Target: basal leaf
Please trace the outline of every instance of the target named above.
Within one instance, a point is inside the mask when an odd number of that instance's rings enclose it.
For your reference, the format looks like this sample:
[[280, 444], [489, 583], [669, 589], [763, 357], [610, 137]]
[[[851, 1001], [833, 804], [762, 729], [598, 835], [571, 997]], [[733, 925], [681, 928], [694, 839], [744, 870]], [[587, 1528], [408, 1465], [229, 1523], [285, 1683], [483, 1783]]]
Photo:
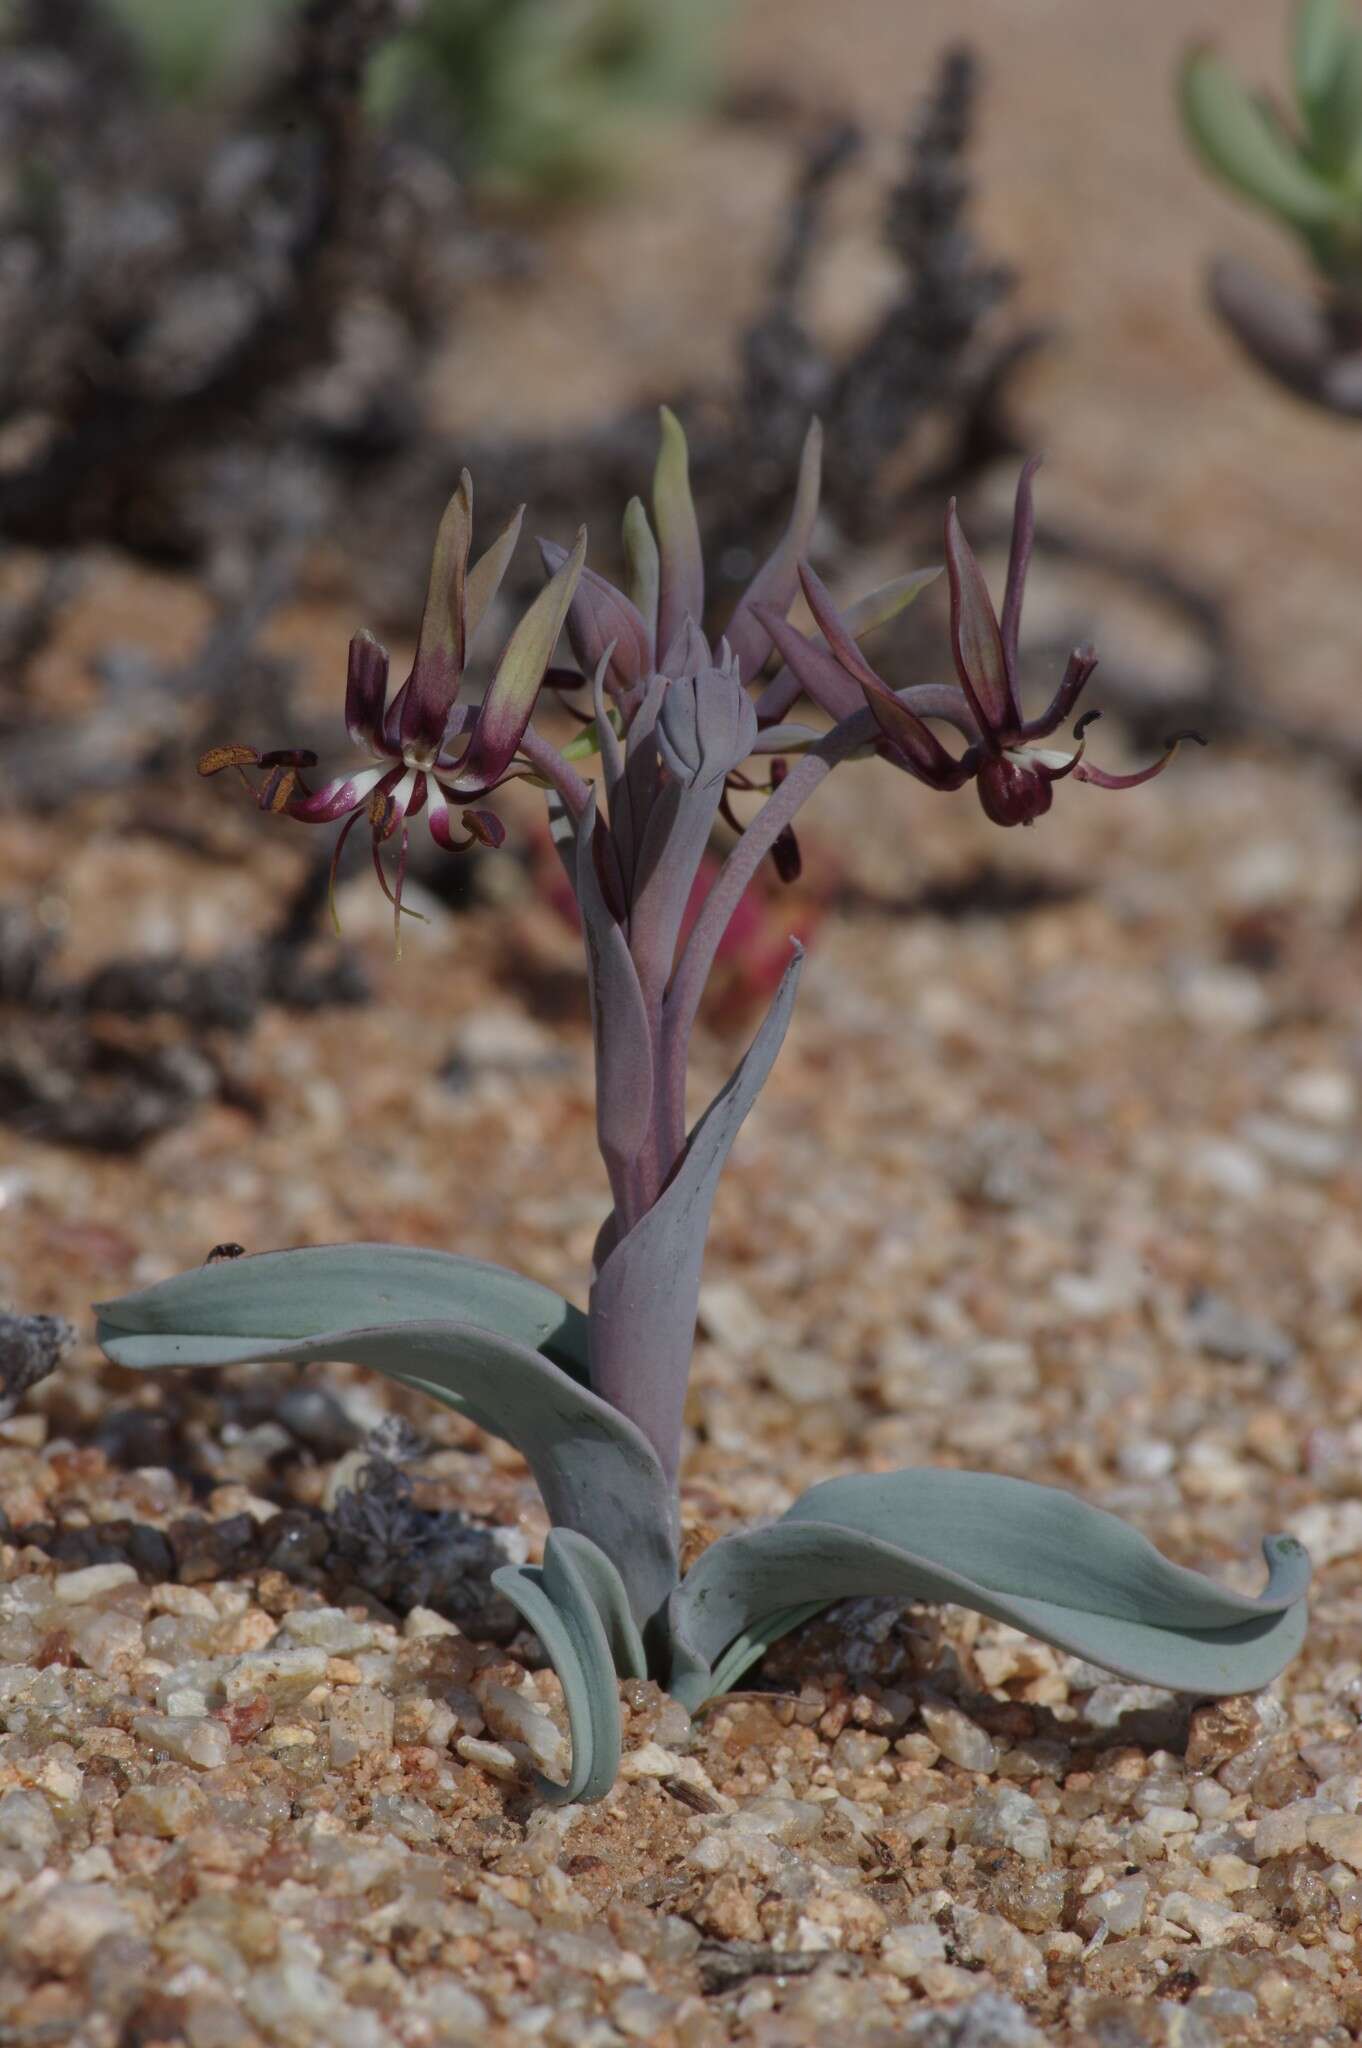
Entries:
[[854, 1595], [884, 1595], [964, 1604], [1128, 1677], [1188, 1692], [1219, 1695], [1255, 1689], [1269, 1682], [1298, 1651], [1306, 1623], [1307, 1555], [1292, 1538], [1268, 1539], [1269, 1584], [1256, 1600], [1166, 1560], [1144, 1537], [1114, 1517], [1056, 1489], [993, 1475], [924, 1469], [833, 1480], [812, 1488], [774, 1525], [722, 1539], [703, 1554], [672, 1598], [672, 1633], [685, 1652], [675, 1666], [677, 1695], [691, 1706], [707, 1695], [703, 1671], [737, 1675], [731, 1651], [745, 1635], [755, 1644], [752, 1661], [775, 1635], [781, 1613]]
[[543, 1567], [506, 1566], [493, 1573], [493, 1583], [537, 1634], [560, 1679], [568, 1712], [572, 1748], [571, 1775], [562, 1786], [536, 1772], [536, 1789], [551, 1805], [600, 1800], [613, 1786], [621, 1755], [621, 1730], [615, 1657], [610, 1634], [625, 1596], [609, 1559], [589, 1540], [570, 1531], [554, 1529], [546, 1541]]
[[[203, 1268], [100, 1308], [98, 1338], [114, 1362], [134, 1368], [331, 1359], [362, 1364], [429, 1395], [515, 1446], [530, 1465], [553, 1522], [586, 1535], [618, 1563], [639, 1628], [655, 1617], [676, 1579], [672, 1496], [652, 1447], [627, 1418], [538, 1351], [498, 1331], [439, 1314], [417, 1288], [393, 1298], [395, 1270], [373, 1256], [397, 1247], [331, 1247], [368, 1254], [361, 1264], [384, 1281], [356, 1308], [357, 1286], [319, 1290], [314, 1253], [283, 1253]], [[263, 1295], [253, 1283], [253, 1271], [271, 1262]]]
[[544, 1353], [583, 1385], [589, 1384], [586, 1316], [550, 1288], [496, 1264], [429, 1249], [363, 1241], [267, 1252], [198, 1267], [129, 1296], [96, 1305], [102, 1333], [124, 1330], [145, 1337], [194, 1333], [219, 1338], [284, 1340], [310, 1336], [320, 1329], [367, 1328], [434, 1319], [477, 1325]]

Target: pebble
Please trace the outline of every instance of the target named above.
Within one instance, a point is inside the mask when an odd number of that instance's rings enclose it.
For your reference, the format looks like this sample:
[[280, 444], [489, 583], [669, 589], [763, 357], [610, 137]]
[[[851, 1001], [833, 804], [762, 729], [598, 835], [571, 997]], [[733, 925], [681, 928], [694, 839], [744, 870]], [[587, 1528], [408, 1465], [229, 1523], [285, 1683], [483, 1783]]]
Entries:
[[957, 1950], [961, 1957], [986, 1969], [1016, 1989], [1028, 1992], [1038, 1991], [1047, 1981], [1043, 1956], [1035, 1943], [1007, 1920], [998, 1915], [958, 1906], [952, 1916]]
[[182, 1717], [174, 1715], [147, 1714], [136, 1718], [133, 1725], [134, 1734], [152, 1749], [173, 1759], [202, 1770], [217, 1770], [227, 1762], [232, 1747], [230, 1730], [222, 1721], [200, 1717]]
[[1009, 1783], [982, 1789], [971, 1804], [965, 1837], [978, 1847], [1011, 1849], [1028, 1862], [1048, 1862], [1052, 1852], [1049, 1824], [1036, 1800]]
[[341, 1609], [333, 1607], [295, 1609], [283, 1617], [281, 1633], [296, 1643], [320, 1648], [330, 1656], [341, 1656], [372, 1647], [377, 1639], [374, 1625], [351, 1620]]
[[514, 1754], [502, 1744], [466, 1735], [459, 1738], [455, 1746], [457, 1755], [464, 1761], [482, 1768], [494, 1777], [506, 1781], [522, 1780], [524, 1774]]
[[52, 1585], [52, 1597], [60, 1603], [73, 1605], [89, 1603], [123, 1586], [137, 1583], [137, 1571], [129, 1564], [110, 1562], [58, 1574]]
[[551, 1776], [567, 1776], [571, 1751], [568, 1736], [557, 1727], [544, 1707], [505, 1686], [489, 1685], [482, 1688], [479, 1699], [492, 1735], [501, 1740], [514, 1740], [522, 1744], [537, 1768]]
[[845, 1367], [838, 1361], [812, 1351], [797, 1349], [773, 1351], [764, 1361], [762, 1371], [767, 1382], [788, 1401], [797, 1406], [833, 1400], [846, 1393], [847, 1379]]
[[918, 1980], [926, 1966], [946, 1961], [946, 1938], [935, 1925], [908, 1925], [894, 1929], [885, 1937], [880, 1954], [880, 1963], [894, 1977], [907, 1982]]
[[138, 1920], [129, 1896], [110, 1885], [97, 1883], [57, 1882], [44, 1890], [38, 1900], [12, 1923], [5, 1940], [12, 1957], [53, 1977], [66, 1978], [75, 1974], [94, 1947], [108, 1936], [136, 1933]]
[[26, 1854], [41, 1860], [59, 1839], [59, 1829], [47, 1800], [37, 1793], [11, 1788], [0, 1795], [0, 1847]]
[[[1008, 1996], [986, 1991], [970, 1996], [971, 1980], [965, 1972], [952, 1972], [967, 2000], [947, 2013], [932, 2011], [916, 2014], [905, 2023], [901, 2039], [915, 2048], [1046, 2048], [1046, 2036], [1031, 2024], [1023, 2008]], [[942, 1995], [950, 1995], [950, 1988], [943, 1984]]]
[[343, 1768], [362, 1756], [384, 1753], [392, 1748], [395, 1711], [393, 1698], [376, 1688], [365, 1685], [335, 1690], [329, 1701], [327, 1713], [330, 1756], [333, 1766]]
[[220, 1683], [223, 1694], [229, 1703], [245, 1701], [262, 1694], [276, 1701], [300, 1699], [326, 1678], [328, 1657], [324, 1649], [312, 1646], [287, 1646], [245, 1654], [227, 1662], [221, 1671]]
[[1253, 1839], [1253, 1854], [1260, 1863], [1278, 1857], [1295, 1853], [1305, 1848], [1308, 1836], [1308, 1823], [1315, 1811], [1312, 1802], [1299, 1801], [1261, 1815], [1257, 1823]]
[[964, 1769], [986, 1773], [992, 1772], [997, 1766], [997, 1748], [989, 1735], [959, 1709], [953, 1706], [924, 1703], [921, 1709], [922, 1721], [933, 1742], [949, 1760]]
[[1206, 1948], [1226, 1942], [1239, 1930], [1249, 1924], [1245, 1916], [1220, 1901], [1197, 1897], [1184, 1891], [1174, 1890], [1161, 1899], [1158, 1910], [1162, 1918], [1188, 1931]]
[[442, 1636], [458, 1637], [462, 1634], [457, 1625], [446, 1617], [426, 1607], [416, 1606], [411, 1609], [404, 1618], [402, 1632], [407, 1639], [425, 1639]]
[[1239, 1134], [1263, 1155], [1271, 1165], [1309, 1180], [1327, 1180], [1338, 1172], [1347, 1158], [1347, 1148], [1342, 1138], [1333, 1132], [1286, 1119], [1263, 1115], [1244, 1118]]
[[1362, 1815], [1350, 1813], [1310, 1815], [1306, 1823], [1306, 1838], [1310, 1844], [1332, 1858], [1345, 1864], [1354, 1871], [1362, 1873]]
[[1104, 1925], [1109, 1934], [1119, 1939], [1135, 1934], [1142, 1924], [1150, 1888], [1149, 1879], [1140, 1873], [1122, 1878], [1091, 1893], [1083, 1900], [1078, 1913], [1078, 1923], [1081, 1930], [1090, 1937]]
[[1283, 1105], [1292, 1113], [1329, 1126], [1343, 1126], [1352, 1122], [1357, 1113], [1357, 1090], [1352, 1076], [1337, 1068], [1311, 1068], [1297, 1071], [1284, 1080], [1280, 1092]]
[[1246, 969], [1230, 966], [1197, 964], [1175, 978], [1175, 996], [1183, 1015], [1192, 1023], [1206, 1031], [1238, 1035], [1254, 1032], [1264, 1025], [1271, 1013], [1271, 999], [1263, 980]]
[[1187, 1331], [1191, 1340], [1206, 1356], [1233, 1363], [1255, 1360], [1277, 1370], [1284, 1368], [1296, 1354], [1296, 1341], [1267, 1319], [1247, 1313], [1219, 1293], [1203, 1289], [1194, 1295], [1187, 1314]]
[[1362, 1554], [1362, 1499], [1353, 1498], [1335, 1502], [1317, 1502], [1286, 1517], [1286, 1530], [1306, 1546], [1316, 1571], [1344, 1557]]
[[147, 1834], [165, 1839], [172, 1839], [188, 1833], [208, 1817], [210, 1810], [203, 1793], [193, 1784], [172, 1782], [161, 1784], [152, 1783], [132, 1788], [119, 1799], [115, 1808], [115, 1824], [120, 1833]]

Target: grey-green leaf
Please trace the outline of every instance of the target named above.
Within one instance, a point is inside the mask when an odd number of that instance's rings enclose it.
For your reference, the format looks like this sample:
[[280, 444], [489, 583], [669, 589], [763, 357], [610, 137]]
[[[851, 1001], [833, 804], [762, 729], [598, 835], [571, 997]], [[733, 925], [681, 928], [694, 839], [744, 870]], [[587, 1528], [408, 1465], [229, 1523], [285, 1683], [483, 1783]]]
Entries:
[[124, 1298], [95, 1305], [103, 1333], [124, 1329], [144, 1336], [198, 1334], [246, 1341], [239, 1358], [253, 1358], [248, 1341], [262, 1336], [272, 1342], [311, 1336], [319, 1329], [373, 1328], [403, 1321], [444, 1320], [477, 1325], [545, 1353], [583, 1384], [589, 1384], [586, 1316], [553, 1290], [499, 1265], [429, 1249], [361, 1241], [270, 1252], [206, 1264]]
[[964, 1604], [1130, 1678], [1211, 1696], [1253, 1690], [1269, 1682], [1295, 1655], [1304, 1636], [1309, 1562], [1301, 1545], [1286, 1537], [1268, 1539], [1269, 1586], [1257, 1599], [1236, 1593], [1163, 1557], [1143, 1536], [1113, 1516], [1056, 1489], [995, 1475], [912, 1468], [895, 1474], [840, 1478], [812, 1488], [775, 1525], [725, 1538], [705, 1552], [672, 1598], [672, 1632], [683, 1652], [674, 1667], [676, 1695], [694, 1707], [714, 1689], [702, 1676], [721, 1666], [733, 1683], [731, 1648], [748, 1635], [761, 1653], [781, 1612], [853, 1595], [887, 1595]]
[[1202, 49], [1192, 52], [1184, 66], [1181, 81], [1182, 108], [1187, 129], [1209, 167], [1238, 190], [1298, 228], [1309, 230], [1333, 225], [1340, 212], [1340, 194], [1306, 166], [1292, 141], [1212, 51]]
[[355, 1271], [347, 1277], [333, 1255], [324, 1264], [335, 1285], [320, 1285], [316, 1251], [281, 1253], [205, 1267], [101, 1307], [97, 1335], [114, 1362], [136, 1368], [328, 1359], [364, 1364], [435, 1398], [516, 1447], [532, 1469], [553, 1521], [588, 1536], [619, 1563], [636, 1624], [644, 1627], [664, 1603], [676, 1578], [672, 1496], [652, 1447], [626, 1417], [527, 1343], [440, 1310], [411, 1260], [437, 1262], [441, 1255], [380, 1246], [324, 1248], [328, 1255], [351, 1251]]
[[584, 1536], [557, 1528], [548, 1534], [542, 1567], [506, 1566], [493, 1573], [493, 1583], [536, 1632], [560, 1679], [568, 1712], [572, 1754], [569, 1781], [561, 1785], [536, 1772], [536, 1790], [550, 1804], [600, 1800], [613, 1786], [621, 1755], [621, 1730], [616, 1670], [618, 1648], [611, 1634], [629, 1614], [619, 1577], [609, 1559]]

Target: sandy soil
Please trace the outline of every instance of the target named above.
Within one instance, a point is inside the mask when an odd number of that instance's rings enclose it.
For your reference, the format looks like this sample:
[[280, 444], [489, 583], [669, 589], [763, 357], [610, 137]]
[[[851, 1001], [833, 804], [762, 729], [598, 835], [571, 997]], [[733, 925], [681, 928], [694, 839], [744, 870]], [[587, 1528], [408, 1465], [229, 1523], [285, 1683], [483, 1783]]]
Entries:
[[[131, 1522], [170, 1533], [162, 1574], [7, 1545], [0, 1598], [0, 2025], [13, 2040], [247, 2048], [544, 2041], [552, 2048], [911, 2041], [960, 2048], [1346, 2042], [1362, 2027], [1362, 1125], [1362, 815], [1329, 762], [1225, 745], [1127, 797], [1070, 787], [1040, 829], [1000, 837], [965, 796], [937, 799], [878, 768], [845, 769], [808, 818], [807, 869], [837, 879], [784, 1056], [719, 1194], [693, 1388], [685, 1515], [703, 1533], [772, 1512], [828, 1472], [931, 1460], [1046, 1478], [1129, 1515], [1173, 1555], [1252, 1588], [1265, 1529], [1303, 1536], [1320, 1567], [1313, 1633], [1301, 1662], [1261, 1701], [1208, 1710], [1117, 1683], [970, 1616], [864, 1608], [798, 1636], [767, 1667], [781, 1697], [734, 1701], [690, 1729], [653, 1688], [630, 1696], [627, 1774], [604, 1806], [548, 1819], [526, 1802], [527, 1754], [558, 1755], [561, 1706], [551, 1674], [344, 1585], [214, 1553], [185, 1518], [256, 1523], [335, 1498], [337, 1452], [241, 1414], [284, 1391], [250, 1367], [211, 1387], [138, 1383], [99, 1364], [84, 1304], [199, 1261], [209, 1248], [383, 1236], [507, 1261], [579, 1298], [605, 1185], [591, 1142], [589, 1047], [580, 1008], [550, 1014], [576, 942], [533, 892], [456, 917], [439, 906], [395, 966], [384, 905], [358, 881], [341, 906], [379, 992], [368, 1009], [284, 1016], [221, 1048], [238, 1093], [124, 1160], [70, 1153], [0, 1134], [0, 1297], [81, 1321], [78, 1351], [0, 1432], [0, 1500], [13, 1528]], [[1280, 62], [1277, 8], [1082, 5], [752, 1], [736, 38], [739, 75], [864, 118], [883, 168], [931, 52], [963, 29], [991, 65], [978, 157], [986, 237], [1023, 270], [1023, 307], [1061, 332], [1024, 387], [1052, 516], [1167, 555], [1230, 597], [1245, 677], [1282, 710], [1357, 729], [1359, 440], [1274, 394], [1233, 356], [1200, 305], [1198, 266], [1217, 247], [1290, 257], [1199, 177], [1178, 140], [1167, 82], [1182, 37], [1205, 28], [1264, 77]], [[758, 279], [787, 158], [778, 138], [705, 125], [662, 141], [640, 194], [552, 229], [534, 296], [499, 290], [466, 305], [443, 372], [461, 414], [561, 424], [723, 368]], [[294, 834], [187, 780], [166, 818], [208, 836], [206, 852], [147, 834], [121, 796], [0, 824], [7, 889], [58, 923], [71, 970], [140, 946], [210, 951], [257, 931], [302, 862]], [[340, 1366], [308, 1371], [362, 1430], [397, 1408], [426, 1435], [419, 1498], [481, 1518], [533, 1555], [544, 1517], [518, 1459]], [[44, 687], [79, 704], [84, 661], [114, 629], [169, 655], [192, 640], [200, 600], [174, 580], [108, 567], [66, 627]], [[845, 333], [871, 317], [883, 286], [868, 170], [849, 183], [817, 317]], [[276, 628], [330, 691], [352, 618], [314, 602]], [[719, 1082], [742, 1039], [740, 1019], [704, 1039], [697, 1086]], [[163, 1427], [167, 1457], [119, 1458], [134, 1416]]]

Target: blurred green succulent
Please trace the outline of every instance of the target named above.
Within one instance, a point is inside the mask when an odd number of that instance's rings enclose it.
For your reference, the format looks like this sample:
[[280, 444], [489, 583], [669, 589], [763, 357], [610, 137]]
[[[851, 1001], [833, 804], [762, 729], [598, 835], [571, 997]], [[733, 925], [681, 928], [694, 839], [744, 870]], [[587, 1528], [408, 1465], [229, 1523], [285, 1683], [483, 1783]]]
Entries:
[[1287, 116], [1265, 95], [1248, 91], [1212, 49], [1197, 47], [1186, 56], [1180, 80], [1181, 107], [1187, 131], [1206, 164], [1232, 188], [1286, 225], [1301, 238], [1319, 272], [1335, 283], [1356, 280], [1362, 269], [1362, 21], [1350, 0], [1303, 0], [1295, 15], [1290, 48], [1293, 108]]
[[297, 0], [104, 0], [105, 8], [131, 38], [159, 89], [170, 99], [199, 99], [236, 83], [265, 53], [276, 24], [296, 9]]
[[610, 183], [622, 157], [643, 141], [653, 121], [702, 102], [713, 89], [717, 58], [717, 28], [727, 0], [430, 0], [420, 18], [387, 45], [372, 68], [371, 105], [381, 120], [414, 116], [430, 139], [446, 148], [477, 179], [536, 193], [582, 190]]

